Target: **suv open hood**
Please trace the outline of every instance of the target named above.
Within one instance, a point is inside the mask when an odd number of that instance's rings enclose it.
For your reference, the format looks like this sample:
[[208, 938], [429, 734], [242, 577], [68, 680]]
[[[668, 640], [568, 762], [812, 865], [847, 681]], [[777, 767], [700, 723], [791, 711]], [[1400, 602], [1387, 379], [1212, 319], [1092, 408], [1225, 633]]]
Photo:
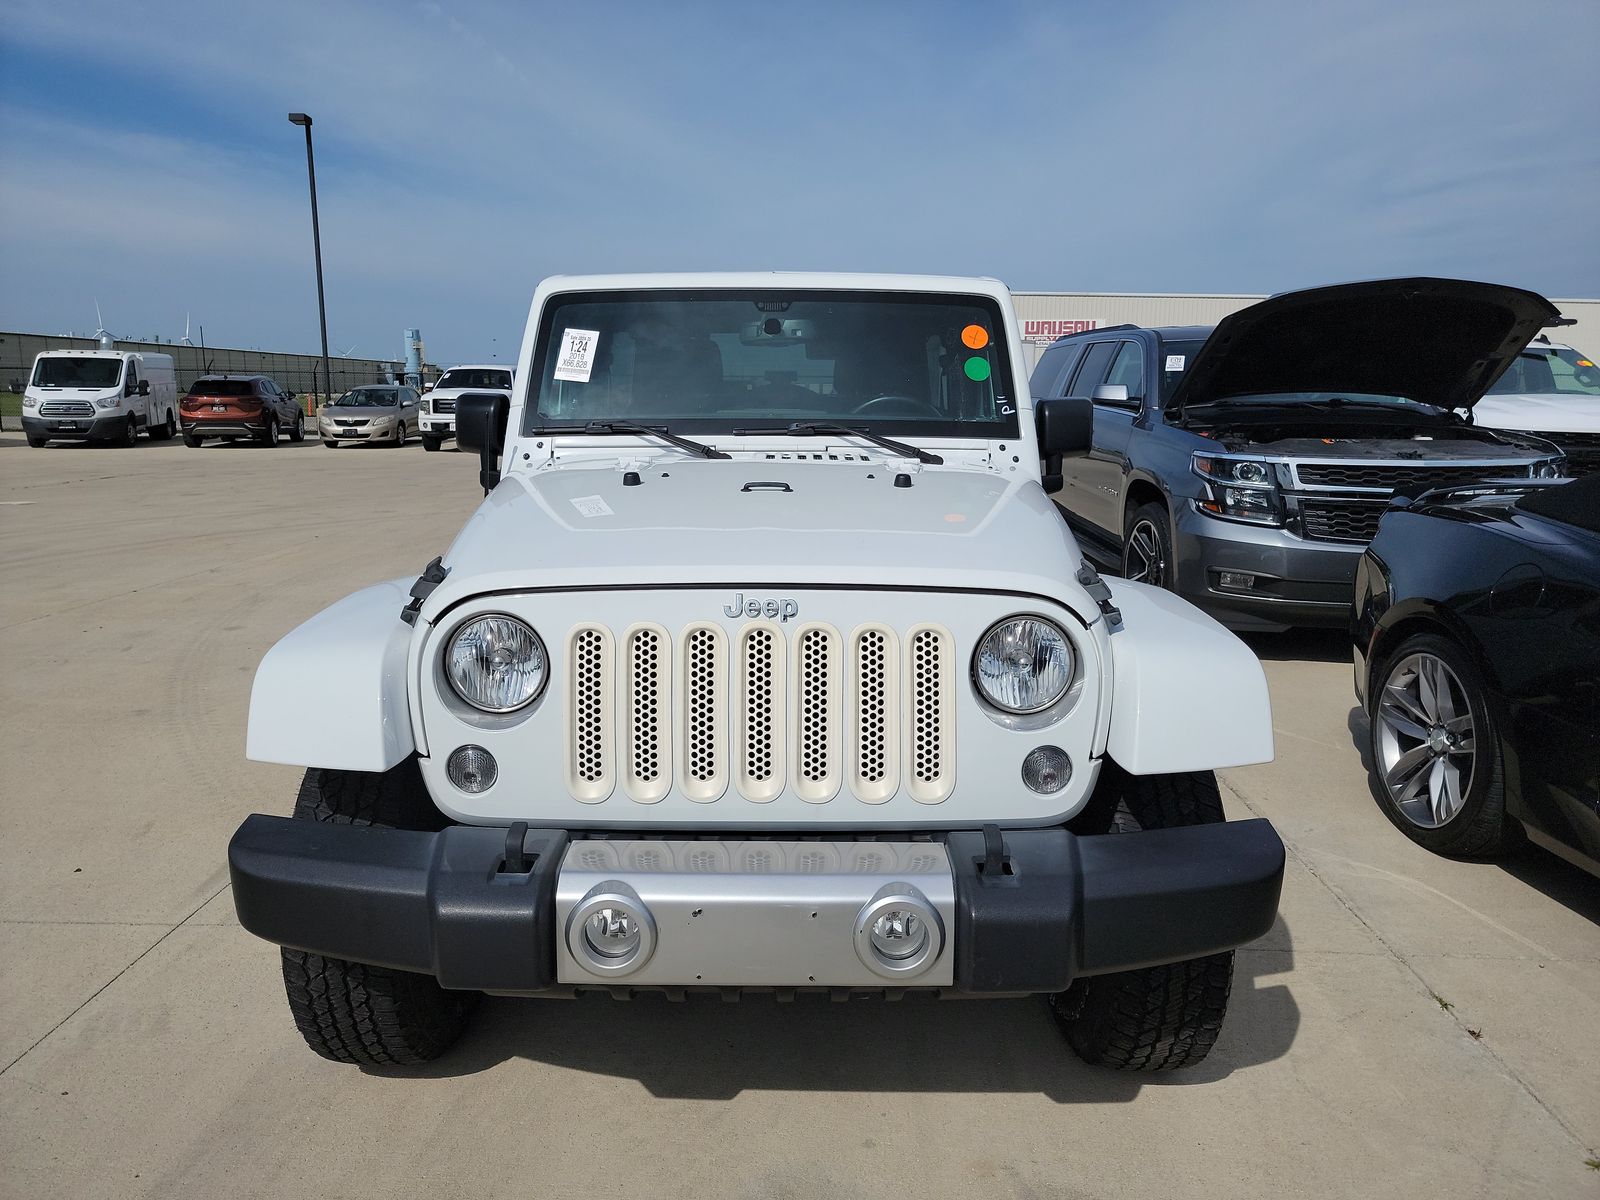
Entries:
[[1507, 286], [1438, 278], [1408, 278], [1343, 284], [1276, 295], [1222, 319], [1199, 351], [1165, 405], [1168, 413], [1236, 396], [1304, 392], [1400, 396], [1444, 409], [1471, 408], [1538, 332], [1560, 313], [1549, 301], [1533, 292]]

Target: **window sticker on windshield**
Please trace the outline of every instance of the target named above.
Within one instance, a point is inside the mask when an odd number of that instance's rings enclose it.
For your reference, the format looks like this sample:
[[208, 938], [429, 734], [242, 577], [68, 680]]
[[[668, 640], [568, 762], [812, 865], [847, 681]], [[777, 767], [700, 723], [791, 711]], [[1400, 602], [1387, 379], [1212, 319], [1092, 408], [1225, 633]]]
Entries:
[[580, 515], [587, 518], [593, 518], [614, 515], [614, 512], [604, 498], [598, 495], [571, 498], [570, 502]]
[[599, 335], [599, 331], [567, 328], [564, 332], [553, 379], [589, 383], [595, 359]]
[[1169, 372], [1174, 371], [1180, 371], [1185, 368], [1186, 356], [1182, 355], [1167, 355], [1165, 359], [1165, 365], [1164, 370]]

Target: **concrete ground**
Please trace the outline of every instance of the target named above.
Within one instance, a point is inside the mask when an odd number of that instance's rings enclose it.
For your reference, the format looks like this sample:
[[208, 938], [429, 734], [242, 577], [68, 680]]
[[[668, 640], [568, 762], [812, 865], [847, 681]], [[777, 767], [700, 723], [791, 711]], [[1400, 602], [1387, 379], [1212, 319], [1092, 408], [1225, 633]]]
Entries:
[[1367, 791], [1343, 642], [1337, 635], [1256, 638], [1274, 692], [1278, 761], [1223, 776], [1231, 814], [1271, 817], [1291, 850], [1280, 921], [1239, 957], [1229, 1020], [1211, 1060], [1191, 1072], [1145, 1079], [1079, 1065], [1037, 1001], [815, 1003], [489, 1000], [459, 1049], [429, 1070], [365, 1072], [316, 1059], [294, 1033], [272, 949], [237, 928], [227, 884], [224, 845], [245, 813], [288, 811], [299, 772], [242, 757], [251, 672], [272, 642], [316, 610], [368, 581], [413, 574], [446, 544], [477, 501], [474, 463], [461, 454], [317, 445], [27, 449], [15, 432], [0, 436], [0, 1180], [0, 1192], [14, 1197], [544, 1195], [679, 1197], [1189, 1196], [1562, 1197], [1600, 1191], [1600, 1001], [1600, 883], [1534, 851], [1501, 865], [1445, 861], [1416, 849], [1383, 819]]

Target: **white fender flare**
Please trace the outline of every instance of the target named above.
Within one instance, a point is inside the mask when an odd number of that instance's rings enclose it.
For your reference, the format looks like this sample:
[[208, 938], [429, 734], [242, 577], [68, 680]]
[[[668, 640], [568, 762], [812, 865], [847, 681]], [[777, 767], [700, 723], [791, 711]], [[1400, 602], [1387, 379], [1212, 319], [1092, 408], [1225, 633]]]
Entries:
[[1270, 700], [1264, 672], [1254, 652], [1227, 629], [1186, 601], [1161, 588], [1108, 578], [1113, 602], [1122, 613], [1122, 626], [1110, 626], [1113, 680], [1107, 753], [1126, 770], [1139, 775], [1209, 770], [1271, 761], [1274, 753]]
[[406, 667], [412, 627], [400, 621], [400, 611], [409, 599], [410, 580], [396, 580], [363, 589], [330, 606], [287, 634], [267, 653], [256, 673], [251, 695], [246, 752], [251, 760], [308, 766], [382, 772], [405, 760], [415, 749], [407, 696]]

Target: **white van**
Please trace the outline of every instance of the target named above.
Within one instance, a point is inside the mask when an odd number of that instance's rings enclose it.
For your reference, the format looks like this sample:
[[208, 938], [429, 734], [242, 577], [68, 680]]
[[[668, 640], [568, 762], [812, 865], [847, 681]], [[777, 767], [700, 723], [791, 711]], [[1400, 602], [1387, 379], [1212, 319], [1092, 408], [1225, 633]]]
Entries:
[[132, 445], [141, 429], [159, 441], [172, 438], [178, 430], [178, 392], [173, 358], [166, 354], [97, 349], [44, 351], [38, 355], [24, 395], [22, 421], [29, 446], [41, 447], [51, 440], [93, 440]]

